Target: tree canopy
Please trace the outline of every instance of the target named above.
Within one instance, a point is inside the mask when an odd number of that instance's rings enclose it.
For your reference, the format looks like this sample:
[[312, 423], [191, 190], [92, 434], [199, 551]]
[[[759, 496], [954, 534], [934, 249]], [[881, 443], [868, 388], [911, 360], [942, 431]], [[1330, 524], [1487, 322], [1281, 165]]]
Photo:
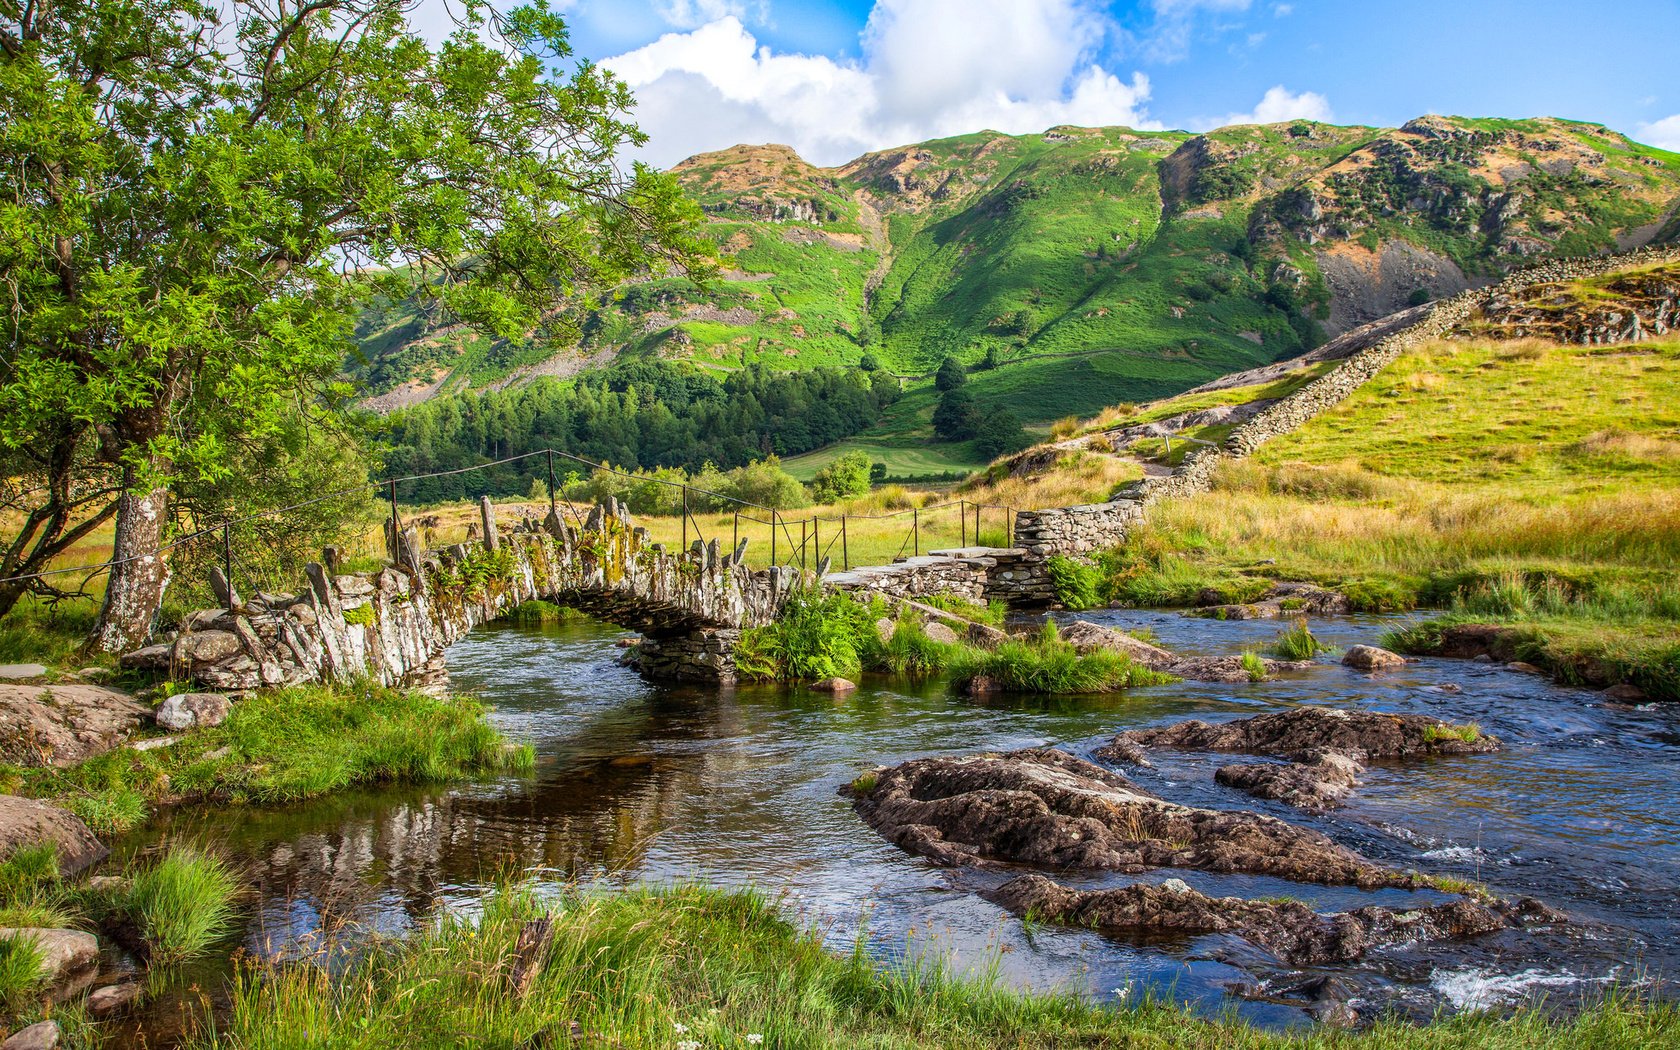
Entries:
[[50, 580], [25, 580], [93, 530], [115, 520], [115, 551], [96, 642], [112, 650], [138, 643], [159, 607], [169, 570], [156, 552], [176, 525], [171, 490], [195, 482], [225, 484], [244, 446], [275, 442], [299, 421], [318, 433], [349, 392], [337, 383], [357, 306], [373, 294], [418, 295], [429, 309], [503, 337], [544, 329], [562, 332], [590, 293], [652, 268], [694, 265], [707, 249], [698, 234], [699, 214], [667, 176], [616, 160], [623, 147], [644, 141], [626, 116], [632, 100], [623, 84], [589, 62], [572, 63], [564, 23], [541, 2], [497, 15], [481, 0], [456, 5], [462, 26], [434, 49], [406, 24], [407, 0], [0, 0], [0, 281], [9, 329], [0, 358], [0, 473], [23, 525], [0, 553], [0, 614], [28, 590], [51, 592]]

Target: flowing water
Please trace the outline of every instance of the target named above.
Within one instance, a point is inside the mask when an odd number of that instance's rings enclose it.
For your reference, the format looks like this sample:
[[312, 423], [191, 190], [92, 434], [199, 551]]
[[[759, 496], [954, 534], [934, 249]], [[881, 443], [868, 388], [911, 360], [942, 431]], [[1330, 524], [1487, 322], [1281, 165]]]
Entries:
[[[454, 688], [484, 698], [499, 729], [537, 748], [535, 773], [462, 786], [353, 793], [282, 809], [181, 810], [124, 845], [135, 850], [162, 836], [197, 836], [223, 843], [252, 875], [259, 903], [241, 938], [249, 953], [286, 953], [347, 922], [401, 932], [439, 907], [470, 907], [500, 873], [518, 869], [542, 880], [695, 880], [767, 890], [843, 948], [861, 935], [882, 960], [937, 954], [1030, 988], [1073, 987], [1102, 1000], [1154, 989], [1213, 1011], [1232, 1004], [1256, 1023], [1288, 1026], [1306, 1019], [1280, 992], [1305, 978], [1332, 976], [1363, 1014], [1493, 1006], [1547, 994], [1554, 1000], [1675, 972], [1680, 961], [1680, 732], [1674, 708], [1611, 705], [1595, 694], [1486, 664], [1426, 660], [1374, 679], [1323, 658], [1312, 671], [1264, 684], [1179, 684], [1103, 698], [972, 700], [950, 696], [942, 684], [872, 680], [842, 699], [798, 688], [693, 689], [652, 686], [613, 662], [619, 630], [588, 624], [558, 627], [484, 626], [448, 652]], [[1567, 929], [1505, 932], [1469, 942], [1386, 948], [1357, 964], [1313, 972], [1281, 969], [1241, 939], [1223, 936], [1123, 941], [1087, 931], [1025, 926], [975, 893], [1013, 874], [940, 870], [877, 837], [836, 791], [866, 768], [916, 757], [1055, 744], [1083, 757], [1121, 728], [1249, 715], [1290, 705], [1354, 706], [1476, 722], [1506, 742], [1501, 753], [1372, 765], [1347, 807], [1318, 818], [1214, 784], [1212, 771], [1231, 757], [1154, 752], [1155, 768], [1122, 772], [1167, 798], [1192, 804], [1255, 809], [1318, 828], [1384, 864], [1483, 881], [1501, 896], [1532, 895], [1571, 915]], [[1209, 621], [1154, 612], [1100, 612], [1084, 616], [1122, 629], [1151, 628], [1164, 646], [1187, 653], [1228, 653], [1271, 641], [1278, 623]], [[1159, 871], [1145, 879], [1181, 878], [1207, 893], [1298, 896], [1324, 908], [1445, 899], [1431, 892], [1363, 892], [1197, 872]], [[1335, 646], [1377, 642], [1390, 619], [1348, 618], [1314, 622], [1320, 638]], [[1128, 876], [1062, 876], [1078, 886], [1125, 884]], [[191, 979], [212, 988], [226, 975], [209, 965]], [[168, 1026], [155, 1012], [141, 1026]]]

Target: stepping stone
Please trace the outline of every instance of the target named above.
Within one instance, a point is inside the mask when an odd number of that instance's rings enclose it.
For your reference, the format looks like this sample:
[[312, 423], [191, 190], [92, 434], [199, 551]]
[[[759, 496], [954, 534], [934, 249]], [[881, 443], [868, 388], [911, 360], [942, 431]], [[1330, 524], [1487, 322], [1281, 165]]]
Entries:
[[24, 663], [20, 664], [8, 664], [0, 665], [0, 680], [21, 680], [41, 677], [46, 674], [47, 669], [44, 665], [37, 663]]

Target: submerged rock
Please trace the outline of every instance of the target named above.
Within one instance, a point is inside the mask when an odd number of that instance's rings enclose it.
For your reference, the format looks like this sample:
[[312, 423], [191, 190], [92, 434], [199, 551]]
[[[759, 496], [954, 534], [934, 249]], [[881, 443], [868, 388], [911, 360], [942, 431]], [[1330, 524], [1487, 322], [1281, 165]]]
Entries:
[[1298, 708], [1219, 724], [1192, 720], [1154, 729], [1123, 732], [1095, 754], [1107, 760], [1147, 765], [1147, 747], [1202, 751], [1229, 751], [1289, 758], [1291, 763], [1232, 764], [1216, 770], [1216, 781], [1264, 798], [1278, 800], [1315, 812], [1337, 807], [1351, 792], [1366, 762], [1373, 757], [1406, 757], [1423, 754], [1460, 754], [1498, 751], [1500, 741], [1470, 726], [1457, 726], [1426, 716], [1325, 708]]
[[1417, 877], [1385, 868], [1311, 830], [1250, 812], [1203, 809], [1162, 800], [1115, 773], [1056, 750], [1026, 750], [999, 755], [916, 759], [878, 773], [868, 791], [845, 787], [861, 817], [881, 835], [906, 850], [950, 866], [1016, 861], [1060, 870], [1103, 869], [1136, 873], [1153, 868], [1171, 867], [1270, 875], [1299, 881], [1372, 887], [1417, 885]]
[[27, 685], [0, 683], [0, 761], [30, 767], [71, 765], [92, 758], [118, 747], [136, 732], [150, 711], [127, 693], [89, 684]]
[[74, 875], [105, 858], [109, 853], [82, 820], [64, 808], [38, 800], [11, 795], [0, 795], [0, 860], [4, 860], [20, 848], [44, 844], [55, 846], [60, 873]]
[[1466, 938], [1536, 922], [1556, 921], [1560, 916], [1536, 902], [1526, 899], [1514, 905], [1499, 901], [1485, 903], [1462, 900], [1405, 910], [1372, 905], [1338, 913], [1319, 914], [1303, 902], [1285, 899], [1251, 900], [1235, 897], [1212, 898], [1173, 879], [1161, 885], [1136, 884], [1116, 889], [1083, 891], [1066, 888], [1043, 875], [1020, 875], [987, 896], [1017, 915], [1029, 912], [1048, 920], [1112, 932], [1204, 934], [1226, 932], [1242, 936], [1291, 966], [1351, 962], [1375, 947], [1387, 944]]
[[840, 677], [831, 677], [813, 683], [810, 687], [813, 691], [829, 692], [839, 694], [849, 693], [856, 690], [857, 686], [854, 682]]
[[142, 992], [142, 986], [137, 982], [132, 981], [101, 987], [90, 993], [87, 999], [87, 1009], [94, 1018], [106, 1018], [119, 1012], [138, 999]]
[[[1427, 716], [1346, 709], [1303, 707], [1220, 723], [1190, 720], [1158, 728], [1123, 732], [1114, 741], [1145, 746], [1198, 751], [1226, 751], [1300, 758], [1323, 747], [1373, 757], [1403, 757], [1425, 754], [1460, 754], [1494, 752], [1502, 746], [1496, 737]], [[1108, 747], [1097, 753], [1104, 757]]]
[[1324, 811], [1338, 806], [1358, 783], [1358, 776], [1364, 769], [1362, 761], [1352, 753], [1330, 749], [1320, 749], [1306, 761], [1291, 763], [1234, 764], [1219, 768], [1214, 775], [1217, 782], [1244, 790], [1257, 797], [1278, 800], [1311, 811]]

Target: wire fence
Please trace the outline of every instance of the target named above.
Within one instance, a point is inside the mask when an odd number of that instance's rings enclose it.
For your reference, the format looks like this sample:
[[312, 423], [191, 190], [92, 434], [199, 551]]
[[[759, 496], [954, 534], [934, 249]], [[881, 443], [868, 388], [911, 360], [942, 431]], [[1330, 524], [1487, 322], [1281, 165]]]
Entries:
[[[338, 489], [293, 504], [235, 517], [184, 534], [147, 551], [88, 565], [52, 568], [0, 578], [0, 585], [81, 574], [83, 590], [94, 578], [117, 567], [188, 549], [195, 563], [216, 562], [229, 586], [255, 568], [241, 557], [234, 540], [235, 528], [359, 493], [389, 504], [384, 553], [392, 563], [399, 563], [404, 525], [398, 491], [405, 483], [482, 471], [542, 456], [546, 461], [549, 512], [559, 521], [568, 518], [582, 532], [586, 522], [573, 501], [560, 499], [555, 466], [557, 459], [630, 480], [680, 489], [680, 533], [682, 550], [722, 540], [722, 523], [714, 509], [722, 503], [730, 526], [730, 550], [738, 549], [743, 538], [752, 539], [755, 525], [768, 529], [769, 564], [792, 566], [805, 570], [836, 562], [849, 571], [858, 524], [908, 519], [889, 560], [918, 556], [938, 542], [955, 538], [959, 546], [983, 546], [981, 535], [988, 511], [992, 513], [995, 537], [1001, 534], [1004, 547], [1012, 544], [1016, 508], [961, 499], [935, 505], [871, 514], [785, 516], [780, 508], [653, 475], [633, 473], [556, 449], [542, 449], [467, 467], [405, 475]], [[867, 550], [879, 554], [883, 537], [877, 529], [868, 536]], [[887, 546], [900, 536], [896, 530], [888, 529]], [[710, 536], [701, 521], [713, 517]]]

